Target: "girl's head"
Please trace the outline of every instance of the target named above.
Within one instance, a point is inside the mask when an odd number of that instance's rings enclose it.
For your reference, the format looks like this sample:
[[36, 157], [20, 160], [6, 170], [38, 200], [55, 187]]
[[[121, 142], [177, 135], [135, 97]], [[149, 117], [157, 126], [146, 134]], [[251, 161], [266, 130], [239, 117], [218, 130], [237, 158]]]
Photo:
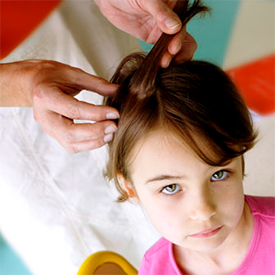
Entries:
[[[142, 90], [134, 92], [129, 84], [132, 74], [123, 81], [119, 90], [115, 97], [109, 99], [108, 103], [120, 111], [120, 118], [117, 132], [113, 141], [109, 145], [110, 160], [107, 168], [108, 176], [114, 179], [121, 194], [121, 201], [125, 200], [129, 197], [117, 180], [118, 173], [131, 182], [131, 163], [135, 157], [133, 153], [137, 144], [155, 131], [164, 130], [174, 135], [184, 145], [191, 149], [200, 160], [212, 166], [221, 166], [233, 159], [242, 155], [253, 146], [255, 136], [248, 109], [238, 92], [235, 86], [226, 73], [214, 65], [203, 61], [190, 61], [175, 65], [171, 65], [168, 69], [160, 69], [154, 81], [155, 89], [149, 92]], [[139, 67], [146, 58], [140, 54], [135, 54], [125, 63], [122, 69], [123, 73], [130, 72], [134, 66]], [[116, 77], [121, 77], [117, 72]]]
[[[253, 146], [255, 136], [249, 112], [244, 102], [233, 83], [226, 73], [216, 66], [205, 61], [190, 61], [172, 65], [164, 70], [158, 66], [161, 57], [166, 48], [171, 36], [163, 35], [150, 53], [146, 56], [140, 53], [132, 54], [123, 60], [112, 79], [112, 82], [120, 85], [118, 91], [115, 96], [106, 100], [106, 104], [114, 107], [120, 111], [120, 117], [118, 124], [118, 129], [113, 140], [109, 145], [109, 162], [107, 168], [107, 174], [109, 178], [114, 180], [121, 195], [120, 202], [128, 199], [129, 195], [118, 181], [118, 175], [133, 184], [131, 173], [133, 169], [131, 165], [136, 157], [137, 149], [152, 133], [168, 133], [174, 136], [180, 143], [191, 151], [201, 161], [210, 166], [224, 166], [232, 160], [242, 155]], [[184, 5], [184, 7], [177, 7], [184, 24], [197, 13], [207, 9], [196, 0], [191, 8], [187, 8], [187, 1], [178, 1], [179, 5]]]

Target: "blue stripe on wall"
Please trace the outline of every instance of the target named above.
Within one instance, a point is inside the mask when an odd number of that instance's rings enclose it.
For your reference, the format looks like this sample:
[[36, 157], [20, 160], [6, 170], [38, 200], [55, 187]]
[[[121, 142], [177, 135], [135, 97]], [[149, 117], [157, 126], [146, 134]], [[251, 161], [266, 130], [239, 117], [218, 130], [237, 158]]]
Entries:
[[198, 19], [196, 18], [190, 21], [188, 25], [188, 30], [195, 38], [197, 42], [198, 46], [197, 50], [195, 54], [195, 59], [201, 59], [210, 61], [215, 63], [220, 66], [222, 66], [230, 39], [240, 4], [240, 0], [208, 0], [204, 2], [210, 6], [212, 11], [210, 15], [206, 15], [203, 19]]

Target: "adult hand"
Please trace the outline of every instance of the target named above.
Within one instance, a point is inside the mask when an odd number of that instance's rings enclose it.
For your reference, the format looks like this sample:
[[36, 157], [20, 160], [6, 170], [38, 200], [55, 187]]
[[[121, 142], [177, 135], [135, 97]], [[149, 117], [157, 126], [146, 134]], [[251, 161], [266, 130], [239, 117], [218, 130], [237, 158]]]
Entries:
[[[38, 60], [28, 60], [20, 62], [1, 64], [1, 80], [0, 84], [1, 92], [1, 106], [32, 106], [35, 120], [42, 126], [43, 130], [54, 138], [64, 147], [69, 151], [74, 153], [94, 149], [100, 147], [112, 139], [112, 135], [117, 129], [116, 124], [108, 119], [115, 119], [119, 117], [118, 111], [112, 107], [106, 106], [97, 106], [84, 102], [78, 101], [74, 96], [78, 94], [81, 90], [89, 90], [105, 96], [113, 94], [116, 90], [117, 86], [109, 83], [103, 79], [87, 73], [79, 69], [58, 62]], [[74, 123], [74, 119], [92, 121], [97, 123]]]
[[182, 25], [180, 19], [172, 10], [176, 3], [176, 0], [98, 0], [95, 1], [103, 15], [114, 25], [120, 29], [148, 43], [154, 44], [163, 32], [170, 34], [176, 34], [169, 44], [168, 50], [164, 55], [161, 61], [161, 66], [166, 67], [169, 65], [173, 57], [176, 56], [176, 60], [187, 60], [192, 58], [197, 47], [195, 40], [191, 35], [187, 33], [185, 28], [181, 29]]

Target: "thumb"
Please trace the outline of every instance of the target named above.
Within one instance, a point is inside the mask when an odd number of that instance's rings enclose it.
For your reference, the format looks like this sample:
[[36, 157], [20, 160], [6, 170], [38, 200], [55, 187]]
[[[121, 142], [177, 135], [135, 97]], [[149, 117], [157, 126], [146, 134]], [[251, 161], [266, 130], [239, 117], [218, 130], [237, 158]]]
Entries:
[[162, 0], [151, 0], [153, 1], [148, 1], [147, 6], [148, 11], [154, 18], [155, 19], [158, 26], [161, 30], [161, 31], [166, 33], [169, 34], [174, 34], [180, 31], [182, 25], [181, 21], [177, 15], [173, 12], [172, 8], [167, 5], [167, 3]]

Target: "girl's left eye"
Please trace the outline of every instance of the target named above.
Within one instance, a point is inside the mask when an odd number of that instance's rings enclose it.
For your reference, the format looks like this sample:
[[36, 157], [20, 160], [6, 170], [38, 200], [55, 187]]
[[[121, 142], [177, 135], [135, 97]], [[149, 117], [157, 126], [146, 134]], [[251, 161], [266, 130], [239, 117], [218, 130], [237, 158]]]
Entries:
[[223, 180], [228, 177], [229, 172], [225, 170], [221, 170], [217, 172], [212, 175], [211, 180], [212, 181], [219, 181]]
[[175, 184], [170, 184], [172, 185], [168, 185], [164, 187], [161, 191], [163, 193], [167, 195], [172, 195], [180, 191], [180, 189], [179, 185]]

